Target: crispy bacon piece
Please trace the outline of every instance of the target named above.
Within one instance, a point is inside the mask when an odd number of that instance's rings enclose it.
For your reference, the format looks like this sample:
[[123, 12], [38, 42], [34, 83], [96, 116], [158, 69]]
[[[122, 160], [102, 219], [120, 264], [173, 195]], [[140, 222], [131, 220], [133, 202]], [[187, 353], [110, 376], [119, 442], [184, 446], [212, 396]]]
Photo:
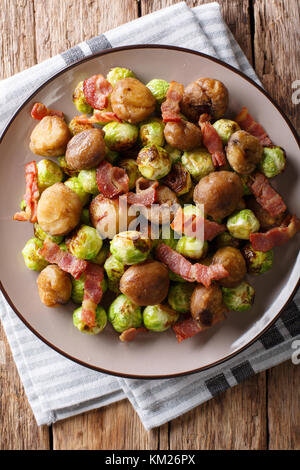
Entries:
[[281, 226], [273, 228], [264, 233], [257, 232], [250, 235], [250, 241], [252, 246], [254, 250], [259, 251], [265, 252], [272, 249], [273, 247], [282, 245], [289, 241], [300, 229], [300, 220], [294, 215], [286, 218]]
[[188, 186], [188, 181], [190, 178], [189, 172], [184, 167], [180, 162], [174, 163], [171, 170], [166, 177], [161, 180], [162, 182], [176, 193], [180, 193], [182, 190]]
[[59, 117], [64, 118], [64, 113], [60, 111], [49, 109], [42, 103], [35, 103], [31, 111], [31, 117], [36, 120], [41, 120], [46, 116], [54, 116], [54, 115]]
[[123, 168], [118, 167], [114, 167], [108, 162], [104, 160], [101, 162], [96, 171], [96, 179], [99, 191], [102, 195], [108, 198], [112, 198], [121, 194], [127, 193], [129, 189], [129, 180], [128, 176]]
[[276, 217], [284, 213], [287, 208], [283, 200], [279, 194], [273, 189], [268, 180], [262, 173], [256, 172], [253, 177], [251, 176], [249, 185], [252, 192], [256, 200], [272, 217]]
[[82, 321], [92, 328], [96, 325], [95, 321], [96, 315], [96, 309], [101, 300], [103, 293], [101, 285], [104, 275], [104, 271], [102, 267], [98, 265], [89, 262], [85, 271], [84, 296], [82, 306]]
[[26, 205], [25, 211], [17, 212], [13, 217], [14, 220], [23, 221], [37, 222], [37, 208], [38, 200], [40, 195], [38, 187], [38, 172], [36, 162], [32, 161], [25, 166], [25, 172], [26, 190], [24, 198]]
[[162, 243], [156, 249], [156, 257], [167, 266], [170, 270], [179, 275], [188, 282], [195, 282], [202, 283], [205, 287], [209, 287], [213, 279], [214, 280], [218, 280], [229, 276], [229, 274], [225, 268], [220, 264], [216, 264], [208, 266], [197, 263], [193, 265], [185, 257], [178, 253], [170, 247]]
[[134, 340], [139, 333], [147, 332], [148, 330], [145, 328], [143, 327], [139, 327], [141, 328], [132, 328], [128, 329], [121, 333], [121, 334], [119, 337], [119, 339], [123, 342], [130, 342]]
[[149, 207], [156, 202], [156, 189], [159, 185], [158, 181], [150, 181], [145, 178], [141, 177], [136, 182], [136, 193], [130, 192], [127, 195], [127, 202], [132, 205], [134, 204], [139, 205], [143, 205]]
[[84, 81], [83, 86], [83, 92], [86, 100], [92, 107], [96, 109], [101, 110], [107, 107], [108, 103], [108, 97], [112, 90], [112, 85], [107, 81], [103, 75], [99, 74], [90, 77]]
[[201, 129], [203, 142], [204, 145], [212, 156], [212, 160], [215, 167], [222, 166], [226, 164], [226, 159], [221, 138], [220, 137], [215, 129], [209, 121], [209, 116], [206, 114], [201, 114], [199, 121], [199, 125]]
[[101, 123], [114, 121], [119, 122], [121, 123], [122, 121], [114, 112], [106, 111], [101, 111], [95, 110], [94, 114], [93, 115], [89, 117], [85, 114], [78, 116], [75, 117], [76, 121], [80, 124], [93, 124], [101, 122]]
[[271, 146], [272, 142], [263, 127], [258, 123], [254, 119], [249, 113], [247, 108], [243, 107], [239, 114], [236, 116], [235, 120], [240, 126], [244, 130], [248, 132], [252, 135], [258, 138], [260, 142], [263, 146]]
[[222, 225], [199, 216], [194, 215], [186, 216], [180, 206], [177, 211], [174, 219], [170, 227], [175, 231], [179, 233], [183, 233], [188, 236], [200, 239], [201, 240], [208, 240], [210, 241], [218, 235], [226, 230], [226, 226]]
[[183, 97], [184, 89], [183, 85], [174, 81], [172, 81], [167, 92], [166, 96], [166, 100], [162, 103], [161, 108], [162, 116], [164, 122], [181, 122], [180, 110], [180, 106], [179, 105]]
[[79, 259], [69, 253], [69, 252], [62, 251], [58, 245], [47, 238], [44, 242], [43, 246], [40, 251], [41, 256], [43, 256], [49, 263], [56, 264], [64, 271], [70, 273], [75, 279], [79, 279], [82, 273], [86, 270], [88, 265], [87, 261]]
[[218, 323], [226, 318], [223, 312], [221, 315], [214, 315], [211, 325], [209, 326], [200, 325], [198, 322], [191, 317], [177, 323], [173, 327], [174, 332], [175, 332], [178, 343], [182, 342], [184, 340], [194, 336], [199, 333], [205, 330]]

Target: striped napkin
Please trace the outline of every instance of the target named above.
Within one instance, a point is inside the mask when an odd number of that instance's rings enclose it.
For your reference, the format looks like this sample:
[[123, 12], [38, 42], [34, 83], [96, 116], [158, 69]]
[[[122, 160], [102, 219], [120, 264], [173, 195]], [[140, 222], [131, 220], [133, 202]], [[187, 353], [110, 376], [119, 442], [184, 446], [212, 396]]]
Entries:
[[[90, 370], [71, 361], [55, 352], [33, 335], [18, 318], [1, 296], [0, 301], [0, 316], [24, 387], [38, 424], [50, 424], [58, 420], [115, 402], [122, 399], [128, 398], [139, 415], [144, 427], [148, 430], [169, 421], [251, 376], [291, 358], [293, 341], [300, 338], [299, 310], [300, 306], [300, 291], [278, 320], [261, 339], [257, 341], [246, 350], [227, 362], [206, 371], [185, 377], [163, 380], [141, 380], [117, 378]], [[80, 44], [61, 54], [5, 80], [0, 83], [0, 131], [23, 100], [48, 78], [55, 73], [78, 60], [104, 49], [123, 45], [136, 44], [136, 37], [140, 43], [165, 44], [187, 47], [214, 56], [239, 69], [259, 83], [255, 73], [222, 18], [218, 3], [208, 4], [191, 9], [183, 2], [140, 18]]]

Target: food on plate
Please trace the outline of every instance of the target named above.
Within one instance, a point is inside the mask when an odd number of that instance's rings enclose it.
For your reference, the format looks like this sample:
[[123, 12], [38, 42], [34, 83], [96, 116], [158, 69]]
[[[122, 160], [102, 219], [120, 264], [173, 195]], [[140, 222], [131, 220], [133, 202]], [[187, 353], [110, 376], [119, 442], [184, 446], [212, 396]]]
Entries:
[[262, 126], [244, 106], [234, 120], [227, 118], [228, 94], [226, 86], [216, 78], [201, 77], [186, 86], [178, 82], [155, 78], [144, 85], [129, 68], [116, 66], [110, 69], [106, 77], [98, 73], [79, 82], [73, 93], [73, 101], [78, 115], [72, 117], [68, 125], [62, 111], [49, 108], [42, 103], [35, 103], [31, 112], [32, 119], [39, 121], [32, 131], [29, 145], [32, 152], [43, 157], [25, 164], [25, 194], [13, 220], [32, 222], [34, 235], [21, 250], [26, 267], [39, 272], [37, 283], [41, 301], [50, 308], [72, 301], [76, 306], [73, 315], [73, 324], [81, 332], [93, 335], [101, 333], [109, 322], [123, 343], [128, 343], [144, 332], [173, 330], [179, 343], [221, 323], [230, 310], [240, 315], [253, 305], [255, 292], [246, 276], [261, 275], [271, 270], [275, 253], [272, 248], [285, 244], [300, 231], [300, 220], [288, 211], [287, 205], [269, 180], [285, 170], [287, 160], [284, 149], [274, 144]]

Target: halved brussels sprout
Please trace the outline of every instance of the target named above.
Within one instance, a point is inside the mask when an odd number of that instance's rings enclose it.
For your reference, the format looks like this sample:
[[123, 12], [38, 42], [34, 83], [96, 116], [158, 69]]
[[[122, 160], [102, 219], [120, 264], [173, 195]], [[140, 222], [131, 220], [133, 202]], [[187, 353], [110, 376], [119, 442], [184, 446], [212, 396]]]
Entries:
[[72, 119], [68, 125], [69, 129], [73, 136], [83, 131], [88, 130], [93, 128], [93, 124], [89, 123], [84, 123], [86, 124], [80, 123], [78, 122], [77, 117], [76, 117]]
[[173, 148], [171, 145], [167, 144], [164, 147], [165, 149], [168, 153], [171, 160], [172, 164], [177, 162], [180, 161], [183, 153], [181, 150]]
[[187, 313], [190, 309], [190, 302], [193, 291], [195, 286], [189, 283], [184, 284], [180, 283], [176, 283], [170, 286], [168, 297], [168, 302], [173, 309], [178, 312], [183, 313]]
[[271, 178], [279, 174], [285, 169], [286, 163], [285, 153], [283, 149], [279, 147], [264, 147], [263, 150], [262, 158], [259, 165], [261, 171], [266, 177]]
[[46, 233], [37, 222], [34, 225], [34, 233], [35, 237], [36, 237], [43, 241], [47, 238], [48, 238], [52, 241], [57, 244], [59, 244], [63, 241], [64, 237], [62, 236], [52, 236]]
[[99, 194], [99, 191], [96, 179], [96, 169], [90, 169], [88, 170], [81, 170], [78, 175], [78, 179], [82, 186], [83, 190], [87, 193], [93, 194], [94, 195]]
[[107, 240], [105, 242], [104, 240], [102, 247], [99, 252], [95, 257], [90, 260], [92, 263], [100, 265], [104, 265], [104, 264], [106, 260], [109, 255], [109, 244]]
[[75, 88], [75, 89], [73, 93], [73, 102], [76, 108], [80, 113], [89, 114], [92, 112], [92, 108], [87, 102], [84, 95], [83, 90], [83, 81], [80, 81]]
[[[86, 280], [85, 274], [82, 274], [79, 279], [72, 278], [72, 285], [71, 298], [74, 303], [78, 304], [82, 304], [84, 295], [84, 288], [85, 278]], [[104, 294], [107, 290], [107, 281], [104, 277], [103, 279], [100, 284], [101, 284], [102, 291]]]
[[146, 86], [148, 87], [153, 95], [156, 99], [159, 105], [160, 104], [161, 104], [166, 97], [166, 94], [170, 85], [169, 82], [166, 81], [162, 79], [152, 79]]
[[138, 166], [135, 160], [133, 159], [127, 158], [125, 159], [121, 159], [119, 162], [118, 166], [124, 169], [126, 172], [128, 176], [129, 180], [129, 189], [131, 190], [135, 188], [135, 185], [138, 178], [141, 177]]
[[255, 251], [250, 244], [245, 246], [242, 251], [247, 265], [247, 269], [248, 273], [253, 274], [261, 274], [266, 272], [270, 270], [272, 266], [273, 262], [273, 249], [266, 252]]
[[253, 287], [248, 283], [244, 281], [236, 287], [232, 288], [228, 288], [222, 287], [223, 300], [225, 304], [230, 310], [239, 311], [244, 311], [248, 309], [252, 306], [254, 299], [255, 291]]
[[156, 145], [162, 147], [165, 141], [164, 136], [164, 124], [162, 120], [157, 118], [152, 118], [145, 122], [140, 124], [140, 129], [139, 133], [141, 142], [143, 146]]
[[208, 243], [199, 239], [191, 237], [186, 236], [182, 236], [184, 237], [181, 237], [176, 246], [176, 251], [184, 256], [194, 259], [200, 259], [200, 258], [205, 256], [208, 250]]
[[73, 176], [72, 177], [68, 179], [63, 183], [75, 192], [79, 197], [83, 206], [84, 206], [89, 203], [90, 199], [90, 194], [86, 192], [83, 188], [81, 183], [78, 178], [79, 177]]
[[75, 176], [79, 173], [78, 172], [77, 170], [70, 169], [67, 165], [67, 164], [66, 160], [64, 156], [60, 156], [62, 157], [58, 157], [58, 159], [57, 159], [59, 163], [60, 168], [61, 168], [66, 175], [71, 176], [69, 177]]
[[259, 231], [260, 224], [258, 220], [254, 214], [250, 209], [244, 209], [230, 216], [227, 220], [227, 228], [231, 235], [236, 238], [244, 239], [246, 240], [250, 238], [250, 234]]
[[108, 286], [111, 291], [116, 293], [120, 293], [119, 286], [120, 280], [125, 271], [125, 265], [120, 261], [118, 259], [111, 255], [106, 260], [104, 264], [104, 268], [106, 272], [108, 279]]
[[137, 158], [137, 162], [140, 173], [146, 178], [151, 180], [163, 178], [165, 176], [170, 172], [171, 168], [171, 160], [167, 151], [161, 147], [154, 145], [150, 145], [152, 146], [147, 146], [140, 150]]
[[119, 153], [115, 151], [111, 150], [106, 146], [105, 147], [105, 159], [108, 161], [114, 166], [119, 158]]
[[110, 122], [103, 127], [103, 130], [105, 133], [104, 139], [105, 143], [109, 149], [117, 152], [126, 150], [133, 146], [137, 140], [139, 132], [138, 128], [136, 125], [124, 122], [123, 123], [115, 122]]
[[141, 233], [137, 231], [124, 231], [126, 232], [121, 232], [115, 235], [111, 241], [110, 250], [112, 254], [117, 259], [123, 263], [127, 265], [137, 264], [146, 260], [150, 252], [151, 248], [151, 240], [147, 238]]
[[121, 294], [113, 301], [109, 308], [108, 313], [108, 318], [112, 325], [115, 330], [120, 333], [130, 328], [136, 328], [140, 327], [142, 323], [142, 319], [141, 308], [135, 304], [128, 298], [123, 294]]
[[40, 192], [44, 191], [45, 189], [54, 184], [63, 180], [63, 173], [60, 167], [54, 162], [48, 159], [42, 159], [37, 163], [38, 179], [38, 185]]
[[96, 257], [102, 247], [103, 242], [96, 229], [92, 227], [86, 225], [82, 225], [75, 233], [72, 237], [68, 243], [68, 248], [71, 253], [78, 258], [83, 259], [90, 260]]
[[119, 80], [130, 77], [135, 78], [135, 74], [130, 70], [126, 68], [122, 67], [115, 67], [111, 69], [110, 70], [107, 75], [107, 79], [113, 87]]
[[229, 139], [233, 133], [241, 129], [238, 123], [234, 121], [227, 119], [218, 119], [213, 125], [213, 126], [216, 130], [222, 141], [223, 145], [227, 144]]
[[145, 327], [149, 330], [160, 332], [166, 331], [168, 329], [177, 321], [179, 317], [179, 313], [169, 307], [169, 306], [161, 304], [157, 304], [159, 305], [148, 306], [144, 309], [143, 314], [143, 322]]
[[182, 156], [181, 161], [184, 166], [195, 180], [198, 181], [202, 178], [215, 170], [212, 160], [211, 154], [207, 150], [203, 148], [199, 148], [192, 151], [188, 151], [184, 152]]
[[39, 254], [39, 250], [43, 247], [43, 243], [40, 239], [33, 237], [27, 242], [22, 251], [23, 258], [26, 265], [29, 269], [36, 271], [42, 271], [49, 263]]
[[230, 233], [226, 231], [220, 234], [215, 238], [214, 243], [216, 247], [216, 249], [222, 248], [227, 246], [231, 246], [235, 248], [239, 248], [240, 243], [238, 239], [233, 237]]
[[105, 311], [104, 308], [99, 305], [98, 305], [96, 309], [96, 326], [92, 328], [87, 325], [82, 319], [82, 307], [79, 307], [73, 311], [73, 323], [76, 328], [80, 331], [84, 333], [92, 335], [99, 334], [105, 327], [107, 323], [107, 316]]

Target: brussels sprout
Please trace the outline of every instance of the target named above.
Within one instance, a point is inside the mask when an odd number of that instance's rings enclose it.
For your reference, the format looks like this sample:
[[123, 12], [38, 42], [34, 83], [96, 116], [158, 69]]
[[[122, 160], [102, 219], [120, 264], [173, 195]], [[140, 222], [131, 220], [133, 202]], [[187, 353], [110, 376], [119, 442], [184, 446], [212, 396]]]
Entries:
[[71, 177], [74, 176], [75, 176], [79, 173], [77, 172], [79, 171], [68, 168], [66, 160], [64, 156], [60, 156], [62, 157], [58, 157], [58, 160], [60, 168], [62, 169], [64, 173]]
[[42, 271], [49, 263], [39, 254], [39, 250], [43, 247], [43, 243], [40, 239], [33, 237], [27, 242], [22, 251], [22, 255], [23, 255], [26, 266], [30, 269], [36, 271]]
[[260, 169], [266, 177], [271, 178], [279, 174], [285, 169], [286, 164], [285, 151], [279, 147], [264, 147], [263, 152], [262, 158], [260, 162]]
[[95, 228], [86, 225], [82, 225], [75, 233], [72, 237], [68, 243], [68, 248], [71, 253], [78, 258], [83, 259], [90, 260], [96, 257], [102, 247], [103, 242]]
[[177, 162], [180, 161], [182, 156], [183, 152], [178, 149], [173, 148], [171, 145], [167, 144], [164, 147], [165, 149], [168, 153], [171, 160], [172, 164]]
[[82, 185], [79, 180], [78, 177], [74, 176], [65, 181], [64, 184], [77, 193], [81, 201], [83, 206], [85, 206], [90, 200], [90, 194], [85, 191], [82, 186]]
[[130, 77], [135, 78], [135, 74], [130, 70], [126, 68], [122, 67], [117, 67], [110, 69], [110, 70], [107, 75], [107, 79], [113, 87], [119, 80]]
[[119, 286], [120, 280], [125, 271], [125, 268], [124, 264], [113, 256], [109, 256], [106, 260], [104, 264], [104, 268], [106, 272], [108, 279], [108, 286], [111, 291], [116, 293], [120, 293]]
[[254, 214], [250, 209], [244, 209], [230, 216], [227, 220], [227, 228], [231, 235], [235, 238], [245, 239], [245, 240], [249, 239], [251, 233], [257, 232], [259, 230], [260, 224], [258, 220]]
[[[84, 294], [84, 288], [85, 278], [86, 280], [85, 274], [82, 274], [79, 279], [72, 278], [72, 287], [71, 298], [73, 302], [77, 304], [81, 304], [83, 300]], [[105, 293], [107, 289], [107, 281], [104, 277], [103, 279], [100, 284], [101, 284], [102, 292]]]
[[160, 332], [166, 331], [168, 329], [177, 321], [179, 317], [179, 313], [172, 309], [166, 305], [158, 304], [160, 305], [148, 306], [143, 310], [143, 322], [145, 327], [149, 330]]
[[247, 265], [247, 269], [248, 273], [253, 274], [261, 274], [266, 272], [271, 269], [273, 262], [273, 249], [266, 252], [255, 251], [251, 245], [246, 245], [242, 251]]
[[199, 148], [192, 151], [188, 151], [184, 152], [182, 156], [181, 161], [184, 166], [195, 180], [198, 181], [203, 177], [207, 175], [215, 170], [212, 160], [211, 154], [207, 150], [203, 148]]
[[24, 199], [20, 202], [20, 209], [23, 211], [25, 211], [26, 207], [26, 203]]
[[170, 85], [167, 81], [160, 79], [152, 79], [146, 86], [148, 87], [153, 95], [156, 99], [159, 105], [160, 104], [161, 104], [166, 97], [166, 94]]
[[189, 283], [184, 284], [180, 283], [175, 284], [171, 285], [168, 295], [168, 302], [173, 309], [178, 312], [183, 313], [187, 313], [190, 308], [190, 300], [194, 289], [194, 285]]
[[135, 304], [128, 298], [125, 295], [121, 294], [113, 301], [109, 308], [108, 314], [108, 318], [112, 325], [115, 330], [120, 333], [130, 328], [136, 328], [140, 327], [142, 323], [142, 319], [141, 308]]
[[80, 221], [82, 224], [92, 226], [90, 219], [89, 208], [86, 207], [85, 209], [84, 207], [81, 213]]
[[248, 283], [244, 281], [236, 287], [232, 288], [228, 288], [222, 287], [223, 300], [226, 306], [231, 310], [240, 311], [244, 311], [248, 309], [252, 306], [254, 299], [255, 292], [253, 287]]
[[244, 196], [251, 195], [251, 191], [248, 186], [249, 179], [249, 175], [241, 175], [241, 174], [239, 175], [243, 185], [243, 194]]
[[105, 327], [107, 323], [107, 316], [105, 311], [104, 308], [99, 305], [98, 305], [96, 309], [96, 316], [95, 320], [96, 326], [91, 328], [87, 324], [83, 322], [82, 317], [82, 307], [79, 307], [73, 311], [73, 323], [76, 328], [80, 331], [91, 335], [99, 334]]
[[223, 145], [227, 144], [229, 139], [233, 133], [241, 129], [238, 123], [234, 121], [227, 119], [218, 119], [213, 125], [213, 126], [217, 132], [222, 141]]
[[119, 157], [119, 156], [118, 152], [110, 150], [106, 145], [105, 147], [105, 159], [111, 163], [113, 165], [115, 164]]
[[220, 234], [216, 237], [214, 241], [216, 248], [217, 249], [222, 248], [227, 246], [231, 246], [237, 248], [238, 248], [240, 244], [239, 240], [233, 237], [230, 233], [226, 231]]
[[163, 147], [165, 141], [164, 136], [164, 124], [161, 119], [153, 118], [140, 125], [140, 139], [143, 146], [155, 145]]
[[63, 242], [59, 244], [59, 247], [62, 251], [67, 252], [68, 250], [68, 248], [65, 242]]
[[37, 162], [38, 180], [38, 187], [41, 192], [50, 186], [54, 184], [63, 180], [63, 173], [60, 167], [54, 162], [48, 159], [44, 159]]
[[183, 215], [188, 217], [191, 216], [197, 216], [202, 217], [204, 216], [203, 209], [198, 205], [188, 204], [190, 205], [185, 205], [183, 209], [182, 208], [183, 214]]
[[104, 264], [106, 260], [109, 255], [109, 243], [106, 241], [105, 241], [102, 246], [102, 247], [99, 252], [95, 257], [90, 260], [91, 262], [100, 265], [104, 265]]
[[139, 169], [140, 173], [146, 178], [154, 180], [162, 178], [170, 172], [171, 168], [171, 160], [167, 151], [161, 147], [154, 145], [150, 145], [152, 146], [147, 146], [140, 150], [138, 155], [137, 162]]
[[[178, 235], [176, 239], [175, 237], [175, 233], [171, 228], [167, 227], [164, 227], [162, 231], [162, 236], [163, 238], [160, 241], [159, 239], [159, 243], [163, 243], [169, 246], [173, 249], [175, 250], [179, 239], [179, 237]], [[169, 228], [169, 235], [168, 237], [168, 233], [165, 231]], [[165, 235], [167, 237], [165, 238], [164, 238]]]
[[129, 179], [129, 188], [130, 190], [135, 188], [135, 185], [137, 180], [141, 175], [139, 171], [138, 165], [134, 159], [132, 159], [128, 158], [120, 160], [118, 166], [122, 168], [126, 171]]
[[81, 170], [78, 175], [78, 179], [83, 189], [86, 193], [89, 193], [95, 195], [99, 194], [99, 190], [97, 185], [96, 176], [96, 169], [90, 169], [88, 170]]
[[199, 259], [204, 256], [206, 255], [208, 248], [208, 243], [199, 239], [191, 237], [186, 236], [182, 236], [184, 237], [181, 237], [176, 246], [176, 251], [184, 256], [194, 259]]
[[146, 260], [150, 252], [151, 248], [151, 240], [147, 238], [141, 233], [137, 231], [125, 231], [115, 235], [111, 241], [110, 250], [111, 252], [118, 260], [127, 265], [130, 265], [142, 262]]
[[124, 122], [125, 123], [111, 122], [102, 127], [105, 133], [104, 140], [109, 149], [115, 151], [119, 151], [126, 150], [133, 146], [137, 140], [139, 132], [138, 128], [136, 125]]
[[73, 93], [73, 102], [76, 108], [80, 113], [89, 114], [92, 112], [92, 108], [87, 102], [84, 95], [83, 90], [83, 81], [82, 81], [77, 84], [77, 85]]
[[52, 236], [46, 233], [37, 222], [34, 225], [34, 233], [35, 237], [36, 237], [43, 241], [47, 238], [48, 238], [52, 241], [57, 244], [59, 244], [63, 241], [64, 237], [62, 236]]
[[88, 123], [88, 122], [84, 124], [78, 122], [77, 117], [74, 117], [70, 122], [68, 126], [70, 131], [73, 136], [83, 131], [88, 130], [93, 128], [93, 127], [92, 123]]

